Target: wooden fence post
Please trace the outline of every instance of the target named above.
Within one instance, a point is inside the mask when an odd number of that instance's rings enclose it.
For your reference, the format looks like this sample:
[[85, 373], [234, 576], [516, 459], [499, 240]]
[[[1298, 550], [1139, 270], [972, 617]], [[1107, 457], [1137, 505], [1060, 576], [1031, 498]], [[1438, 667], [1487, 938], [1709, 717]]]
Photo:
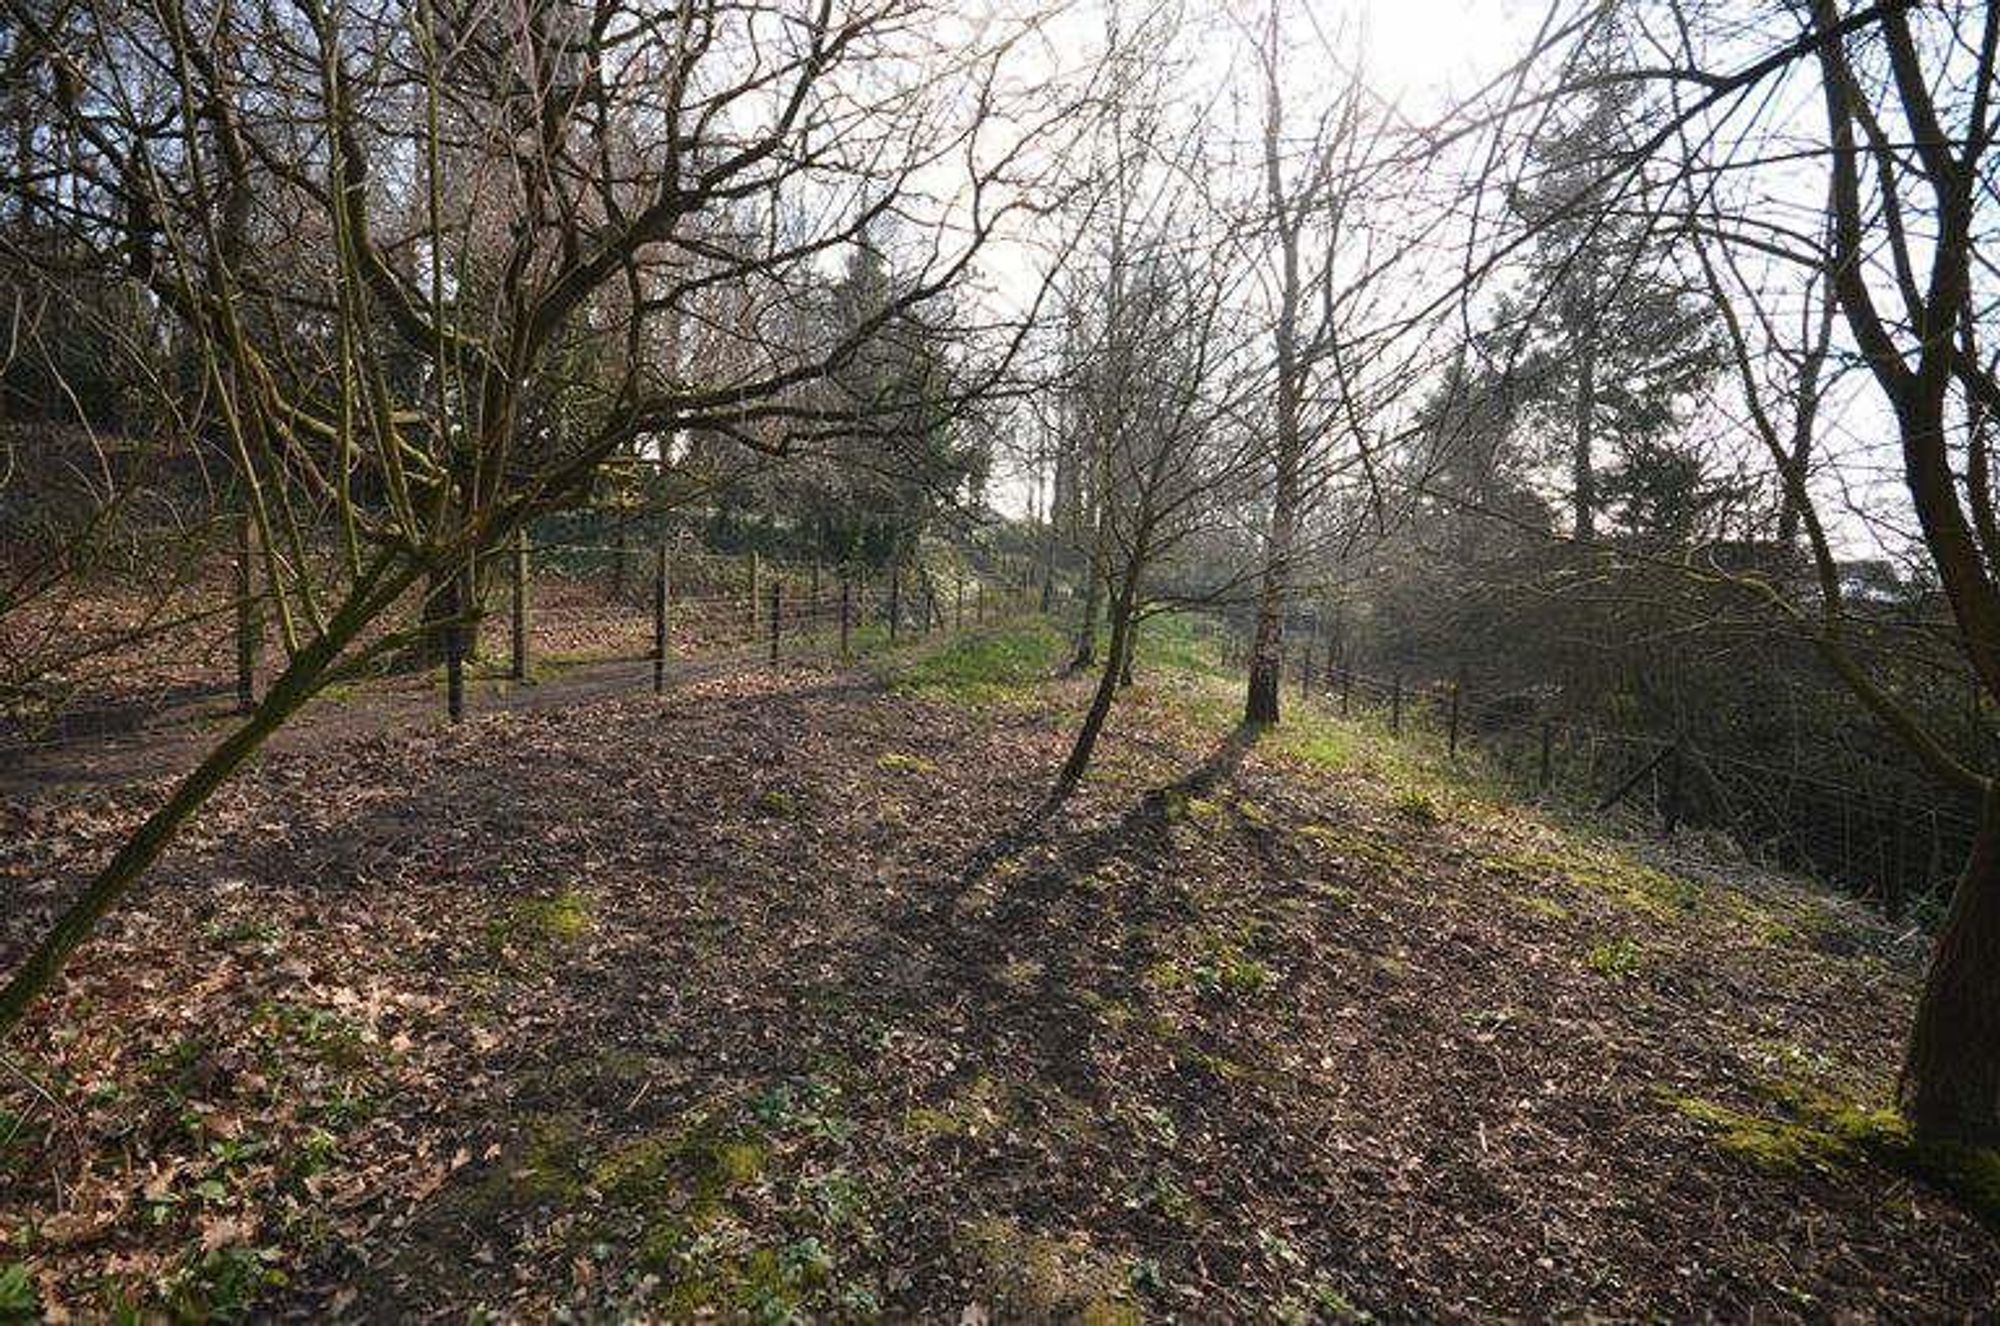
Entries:
[[253, 585], [254, 524], [251, 514], [247, 510], [238, 514], [236, 525], [235, 581], [236, 675], [236, 699], [238, 711], [247, 714], [255, 704], [255, 670], [260, 617], [252, 597]]
[[1681, 745], [1678, 739], [1671, 748], [1668, 756], [1664, 794], [1664, 831], [1669, 837], [1673, 834], [1681, 819], [1681, 801], [1683, 758]]
[[897, 641], [900, 627], [900, 566], [892, 566], [888, 610], [889, 639], [892, 645]]
[[1906, 791], [1899, 788], [1891, 825], [1894, 849], [1886, 891], [1885, 908], [1891, 921], [1900, 921], [1904, 910], [1906, 883], [1909, 857], [1907, 830], [1908, 812]]
[[748, 600], [749, 625], [753, 641], [758, 624], [761, 563], [761, 555], [753, 551], [750, 556]]
[[661, 543], [656, 550], [656, 562], [654, 583], [653, 690], [656, 695], [663, 693], [669, 642], [669, 614], [670, 576], [668, 550], [665, 543]]
[[1550, 788], [1552, 779], [1552, 723], [1546, 718], [1541, 722], [1538, 780], [1539, 790], [1546, 791]]
[[1302, 642], [1297, 665], [1299, 681], [1298, 686], [1299, 698], [1301, 702], [1305, 701], [1310, 693], [1311, 651], [1311, 641], [1309, 636]]
[[1392, 689], [1391, 726], [1392, 734], [1400, 734], [1402, 703], [1402, 680], [1399, 671], [1392, 680]]
[[1351, 666], [1343, 666], [1340, 671], [1340, 714], [1344, 718], [1349, 717], [1351, 705], [1351, 691], [1353, 672]]
[[1459, 741], [1462, 684], [1455, 680], [1451, 685], [1449, 696], [1448, 739], [1448, 758], [1456, 759]]
[[975, 581], [975, 623], [983, 626], [984, 618], [984, 580]]
[[964, 627], [965, 588], [963, 577], [955, 577], [955, 595], [956, 599], [955, 622], [955, 630], [962, 632]]
[[927, 636], [931, 633], [936, 612], [935, 593], [934, 587], [927, 575], [925, 579], [922, 618], [922, 634]]
[[770, 582], [769, 597], [769, 659], [772, 664], [778, 663], [780, 658], [781, 615], [781, 581], [774, 576]]
[[511, 560], [511, 659], [510, 676], [517, 681], [526, 681], [529, 671], [528, 604], [529, 544], [527, 527], [523, 526], [516, 529]]
[[839, 625], [841, 658], [845, 661], [851, 657], [851, 587], [848, 578], [844, 574], [841, 580], [840, 601], [840, 618]]

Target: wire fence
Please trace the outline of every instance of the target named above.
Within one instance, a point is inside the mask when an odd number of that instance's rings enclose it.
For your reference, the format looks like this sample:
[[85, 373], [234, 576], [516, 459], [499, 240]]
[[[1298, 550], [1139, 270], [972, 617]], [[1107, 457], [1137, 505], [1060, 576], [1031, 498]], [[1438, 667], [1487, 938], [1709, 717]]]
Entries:
[[[1601, 813], [1620, 806], [1639, 808], [1669, 834], [1685, 828], [1723, 832], [1751, 860], [1815, 875], [1839, 889], [1869, 901], [1893, 919], [1933, 914], [1947, 899], [1979, 826], [1972, 812], [1936, 798], [1919, 798], [1901, 784], [1892, 790], [1852, 784], [1704, 748], [1683, 732], [1664, 733], [1621, 727], [1568, 711], [1560, 690], [1552, 687], [1480, 695], [1457, 678], [1364, 672], [1328, 652], [1316, 662], [1308, 646], [1295, 648], [1284, 670], [1301, 699], [1345, 718], [1378, 722], [1393, 734], [1436, 742], [1447, 759], [1476, 761], [1482, 772], [1526, 793], [1574, 802]], [[1240, 630], [1223, 631], [1226, 663], [1248, 666], [1250, 645]]]
[[[1025, 609], [1033, 598], [1025, 583], [1004, 585], [964, 569], [947, 573], [916, 564], [877, 568], [777, 561], [674, 544], [532, 542], [524, 538], [488, 558], [479, 571], [483, 609], [468, 629], [441, 628], [432, 656], [409, 655], [371, 680], [443, 674], [443, 710], [455, 720], [466, 712], [473, 682], [538, 682], [562, 670], [588, 665], [602, 678], [607, 666], [631, 664], [639, 685], [666, 688], [780, 663], [842, 661], [941, 632], [974, 628]], [[233, 586], [216, 577], [189, 592], [207, 608], [175, 617], [176, 630], [132, 634], [128, 646], [90, 655], [91, 668], [43, 701], [0, 714], [0, 766], [21, 763], [39, 752], [120, 737], [158, 737], [210, 729], [249, 709], [284, 662], [262, 595], [236, 596]], [[423, 607], [420, 594], [396, 613], [401, 628]]]

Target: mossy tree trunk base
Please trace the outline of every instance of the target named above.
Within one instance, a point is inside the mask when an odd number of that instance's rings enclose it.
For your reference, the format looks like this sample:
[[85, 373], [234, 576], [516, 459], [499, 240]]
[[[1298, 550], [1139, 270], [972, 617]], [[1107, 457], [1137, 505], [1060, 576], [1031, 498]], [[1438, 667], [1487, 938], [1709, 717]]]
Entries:
[[2000, 1146], [2000, 788], [1988, 792], [1976, 841], [1937, 937], [1909, 1040], [1900, 1088], [1902, 1108], [1919, 1140], [1987, 1147]]

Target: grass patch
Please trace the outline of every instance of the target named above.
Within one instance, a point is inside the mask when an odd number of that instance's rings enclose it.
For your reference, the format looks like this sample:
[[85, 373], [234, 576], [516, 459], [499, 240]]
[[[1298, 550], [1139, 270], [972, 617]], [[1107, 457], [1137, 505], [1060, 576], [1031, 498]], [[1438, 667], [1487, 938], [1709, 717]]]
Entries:
[[1139, 625], [1134, 654], [1136, 670], [1146, 671], [1155, 669], [1202, 677], [1234, 676], [1222, 663], [1222, 642], [1213, 625], [1202, 616], [1183, 613], [1168, 613], [1148, 618]]
[[1645, 948], [1630, 937], [1621, 936], [1594, 946], [1586, 957], [1586, 964], [1599, 974], [1612, 977], [1624, 977], [1634, 974], [1643, 967], [1645, 960]]
[[938, 767], [934, 762], [916, 755], [898, 752], [890, 752], [879, 756], [876, 767], [885, 772], [929, 776], [938, 773]]
[[1646, 866], [1614, 848], [1590, 841], [1579, 832], [1569, 831], [1553, 846], [1506, 847], [1484, 860], [1488, 867], [1533, 883], [1559, 878], [1635, 910], [1663, 919], [1682, 917], [1700, 910], [1705, 890], [1701, 884]]
[[1560, 903], [1541, 895], [1522, 894], [1515, 897], [1522, 908], [1531, 914], [1552, 921], [1567, 920], [1572, 913]]
[[957, 637], [942, 647], [890, 670], [891, 686], [903, 692], [973, 704], [1002, 702], [1017, 699], [1051, 674], [1064, 643], [1054, 624], [1040, 618]]

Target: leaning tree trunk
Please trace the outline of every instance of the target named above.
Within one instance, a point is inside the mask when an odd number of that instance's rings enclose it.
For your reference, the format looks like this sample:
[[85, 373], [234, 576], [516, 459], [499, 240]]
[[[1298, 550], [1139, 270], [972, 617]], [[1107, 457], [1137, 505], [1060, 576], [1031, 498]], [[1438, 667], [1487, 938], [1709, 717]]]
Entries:
[[1984, 1146], [2000, 1145], [2000, 786], [1988, 792], [1972, 850], [1936, 941], [1909, 1039], [1900, 1086], [1901, 1106], [1918, 1138]]
[[340, 655], [372, 618], [410, 583], [411, 576], [401, 572], [356, 592], [328, 624], [324, 633], [307, 643], [292, 659], [245, 722], [222, 741], [175, 788], [166, 801], [138, 826], [0, 988], [0, 1038], [11, 1032], [39, 996], [55, 983], [74, 951], [153, 864], [184, 825], [200, 811], [214, 792], [326, 683]]
[[1092, 699], [1068, 757], [1057, 778], [1054, 796], [1064, 797], [1079, 784], [1088, 768], [1098, 739], [1119, 688], [1122, 661], [1128, 657], [1132, 621], [1133, 593], [1129, 583], [1123, 586], [1111, 605], [1110, 637], [1104, 663]]

